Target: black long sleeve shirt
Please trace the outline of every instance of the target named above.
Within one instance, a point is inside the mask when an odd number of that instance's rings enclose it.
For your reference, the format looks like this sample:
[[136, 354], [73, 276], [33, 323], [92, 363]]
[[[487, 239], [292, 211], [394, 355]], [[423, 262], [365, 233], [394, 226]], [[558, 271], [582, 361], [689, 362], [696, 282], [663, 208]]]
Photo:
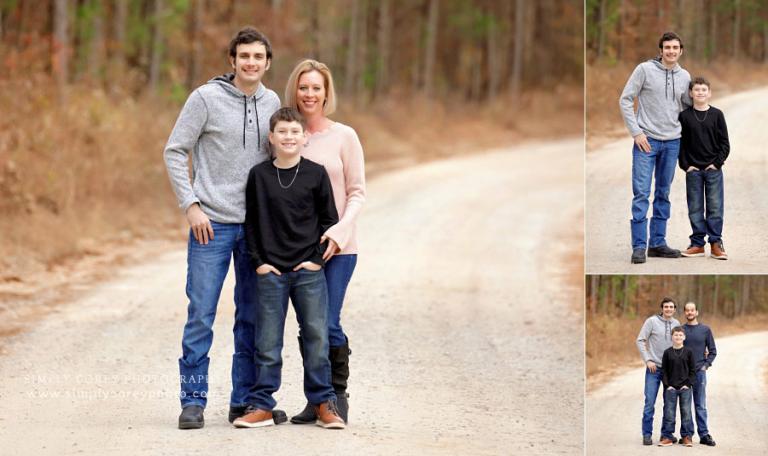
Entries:
[[722, 111], [710, 105], [708, 111], [698, 111], [691, 107], [686, 109], [679, 114], [682, 132], [679, 155], [679, 167], [685, 171], [692, 165], [702, 171], [710, 165], [714, 165], [718, 170], [722, 167], [730, 152], [730, 146], [726, 122]]
[[671, 347], [664, 351], [662, 359], [662, 366], [663, 374], [662, 382], [665, 389], [671, 386], [677, 389], [687, 386], [691, 389], [696, 379], [696, 374], [693, 353], [690, 348], [684, 346], [679, 349]]
[[302, 157], [297, 165], [288, 169], [279, 169], [269, 160], [253, 167], [249, 174], [246, 189], [246, 238], [254, 269], [266, 263], [283, 272], [288, 272], [305, 260], [324, 266], [322, 255], [328, 243], [320, 244], [321, 235], [339, 220], [328, 175], [324, 167]]

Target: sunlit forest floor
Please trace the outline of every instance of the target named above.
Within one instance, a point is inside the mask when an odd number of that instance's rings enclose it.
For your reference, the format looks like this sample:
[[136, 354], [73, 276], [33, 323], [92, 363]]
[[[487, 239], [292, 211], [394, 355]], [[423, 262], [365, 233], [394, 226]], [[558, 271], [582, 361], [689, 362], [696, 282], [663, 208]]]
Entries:
[[[642, 366], [642, 362], [635, 343], [637, 335], [645, 320], [649, 316], [645, 315], [637, 318], [615, 317], [602, 315], [586, 315], [586, 363], [587, 389], [592, 390], [605, 382], [611, 376], [618, 371], [632, 365]], [[698, 321], [711, 327], [717, 343], [717, 338], [753, 331], [768, 330], [768, 315], [752, 315], [740, 317], [736, 319], [714, 318], [708, 318], [702, 312]], [[685, 318], [679, 311], [675, 317], [684, 325]]]
[[[619, 98], [625, 84], [636, 64], [619, 63], [615, 65], [599, 64], [588, 65], [586, 71], [586, 99], [587, 151], [593, 150], [601, 145], [628, 135], [619, 111]], [[734, 62], [722, 61], [709, 64], [696, 62], [687, 62], [683, 56], [681, 64], [693, 77], [702, 76], [710, 80], [712, 92], [711, 104], [717, 107], [719, 98], [731, 93], [761, 86], [768, 85], [768, 72], [765, 65], [761, 65], [750, 62]]]
[[[138, 241], [152, 243], [159, 252], [184, 236], [186, 225], [168, 183], [161, 152], [181, 107], [167, 96], [133, 98], [116, 87], [109, 92], [83, 84], [73, 86], [61, 105], [52, 81], [39, 75], [22, 80], [0, 81], [0, 189], [0, 231], [0, 311], [4, 310], [3, 302], [25, 300], [47, 300], [36, 293], [40, 283], [50, 282], [53, 295], [58, 285], [72, 281], [71, 274], [89, 262], [99, 274], [80, 278], [83, 283], [109, 273], [115, 265], [141, 258], [131, 247]], [[393, 95], [365, 110], [352, 110], [340, 99], [341, 110], [332, 117], [357, 129], [364, 147], [368, 177], [421, 162], [514, 145], [519, 142], [578, 135], [583, 132], [583, 95], [579, 85], [563, 86], [550, 91], [526, 92], [517, 99], [503, 98], [477, 106], [455, 100], [423, 99]]]

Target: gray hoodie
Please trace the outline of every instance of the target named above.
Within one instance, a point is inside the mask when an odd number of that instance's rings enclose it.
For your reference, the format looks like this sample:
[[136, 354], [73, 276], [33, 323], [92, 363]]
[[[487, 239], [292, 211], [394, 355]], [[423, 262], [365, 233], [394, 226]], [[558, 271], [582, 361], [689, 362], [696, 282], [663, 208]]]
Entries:
[[[644, 132], [648, 137], [658, 140], [669, 140], [681, 138], [681, 127], [678, 116], [681, 111], [692, 104], [688, 90], [691, 75], [677, 64], [673, 69], [667, 69], [657, 58], [642, 63], [636, 67], [626, 84], [619, 101], [620, 108], [627, 128], [633, 137]], [[638, 106], [637, 113], [634, 112], [634, 97], [638, 98]]]
[[657, 314], [648, 318], [643, 325], [637, 338], [637, 346], [645, 363], [652, 361], [661, 368], [663, 352], [672, 345], [671, 333], [673, 328], [680, 325], [679, 321], [674, 318], [666, 321], [661, 315]]
[[[280, 107], [280, 101], [276, 93], [260, 84], [255, 94], [249, 98], [233, 84], [234, 75], [228, 74], [212, 79], [191, 93], [178, 118], [164, 150], [164, 158], [171, 183], [181, 209], [185, 211], [193, 203], [198, 202], [202, 210], [211, 220], [221, 223], [243, 223], [245, 219], [245, 189], [249, 172], [252, 167], [270, 157], [267, 148], [270, 116]], [[188, 158], [192, 155], [192, 178], [190, 182], [188, 168]]]

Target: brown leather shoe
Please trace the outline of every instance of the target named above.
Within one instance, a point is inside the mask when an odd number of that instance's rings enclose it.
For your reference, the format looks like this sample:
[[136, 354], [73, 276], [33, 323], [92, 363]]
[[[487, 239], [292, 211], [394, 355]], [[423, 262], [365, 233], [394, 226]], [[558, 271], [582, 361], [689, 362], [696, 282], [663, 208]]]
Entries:
[[670, 439], [665, 437], [662, 437], [658, 445], [659, 446], [669, 446], [673, 445], [674, 441]]
[[681, 251], [681, 256], [686, 257], [702, 257], [705, 255], [705, 251], [704, 247], [695, 246], [691, 245], [685, 250]]
[[692, 447], [692, 439], [690, 436], [686, 436], [681, 438], [683, 446]]
[[256, 428], [260, 427], [271, 426], [275, 424], [272, 413], [271, 411], [249, 407], [246, 411], [245, 415], [234, 420], [233, 425], [238, 428]]
[[346, 426], [343, 419], [340, 417], [334, 401], [327, 401], [315, 406], [315, 410], [317, 417], [316, 425], [320, 426], [327, 429], [344, 429]]
[[711, 257], [717, 259], [723, 260], [727, 260], [728, 258], [723, 245], [722, 241], [718, 241], [711, 244]]

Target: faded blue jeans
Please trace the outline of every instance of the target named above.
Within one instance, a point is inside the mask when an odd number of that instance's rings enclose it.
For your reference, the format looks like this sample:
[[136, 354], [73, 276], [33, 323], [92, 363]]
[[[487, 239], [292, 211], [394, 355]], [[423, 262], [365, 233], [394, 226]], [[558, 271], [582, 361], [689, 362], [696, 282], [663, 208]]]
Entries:
[[[679, 139], [663, 141], [647, 138], [652, 149], [649, 153], [644, 152], [635, 144], [633, 148], [632, 177], [633, 200], [632, 207], [631, 233], [633, 250], [666, 245], [666, 226], [670, 213], [671, 206], [669, 195], [678, 159], [680, 143]], [[652, 178], [655, 178], [655, 184], [653, 206], [653, 215], [650, 222], [650, 239], [648, 233], [648, 227], [647, 214], [650, 202]]]
[[325, 276], [323, 270], [315, 271], [301, 269], [297, 271], [284, 272], [279, 276], [273, 273], [258, 276], [259, 304], [256, 313], [256, 325], [258, 332], [255, 357], [257, 373], [257, 380], [249, 396], [248, 403], [264, 410], [272, 410], [276, 405], [273, 395], [281, 386], [282, 355], [285, 322], [289, 299], [293, 303], [303, 340], [304, 391], [308, 402], [314, 405], [337, 399], [331, 384], [331, 366], [328, 358], [327, 291]]
[[662, 424], [661, 436], [671, 439], [674, 435], [677, 405], [679, 400], [679, 404], [681, 419], [681, 424], [680, 431], [681, 437], [691, 437], [693, 434], [693, 425], [691, 413], [691, 408], [692, 388], [678, 389], [672, 389], [665, 389], [664, 394], [664, 412]]
[[184, 327], [182, 342], [182, 356], [179, 360], [181, 390], [180, 394], [181, 406], [198, 405], [203, 407], [207, 405], [209, 353], [213, 337], [212, 329], [223, 284], [233, 257], [236, 282], [234, 293], [235, 312], [234, 335], [234, 351], [231, 374], [233, 387], [230, 400], [232, 406], [246, 406], [248, 392], [255, 381], [255, 372], [253, 362], [254, 353], [253, 342], [255, 338], [254, 321], [254, 312], [258, 302], [256, 287], [256, 275], [251, 263], [245, 240], [243, 224], [223, 224], [211, 221], [214, 236], [207, 245], [197, 243], [190, 230], [188, 245], [186, 294], [189, 299], [187, 322]]
[[723, 174], [722, 170], [702, 170], [686, 172], [686, 191], [688, 210], [688, 215], [692, 230], [690, 238], [691, 245], [701, 247], [705, 246], [705, 235], [709, 243], [720, 241], [722, 236], [724, 209], [724, 195]]
[[645, 398], [642, 422], [642, 432], [643, 436], [652, 436], [653, 420], [656, 400], [663, 376], [661, 368], [657, 366], [656, 372], [652, 373], [646, 367], [644, 393]]

